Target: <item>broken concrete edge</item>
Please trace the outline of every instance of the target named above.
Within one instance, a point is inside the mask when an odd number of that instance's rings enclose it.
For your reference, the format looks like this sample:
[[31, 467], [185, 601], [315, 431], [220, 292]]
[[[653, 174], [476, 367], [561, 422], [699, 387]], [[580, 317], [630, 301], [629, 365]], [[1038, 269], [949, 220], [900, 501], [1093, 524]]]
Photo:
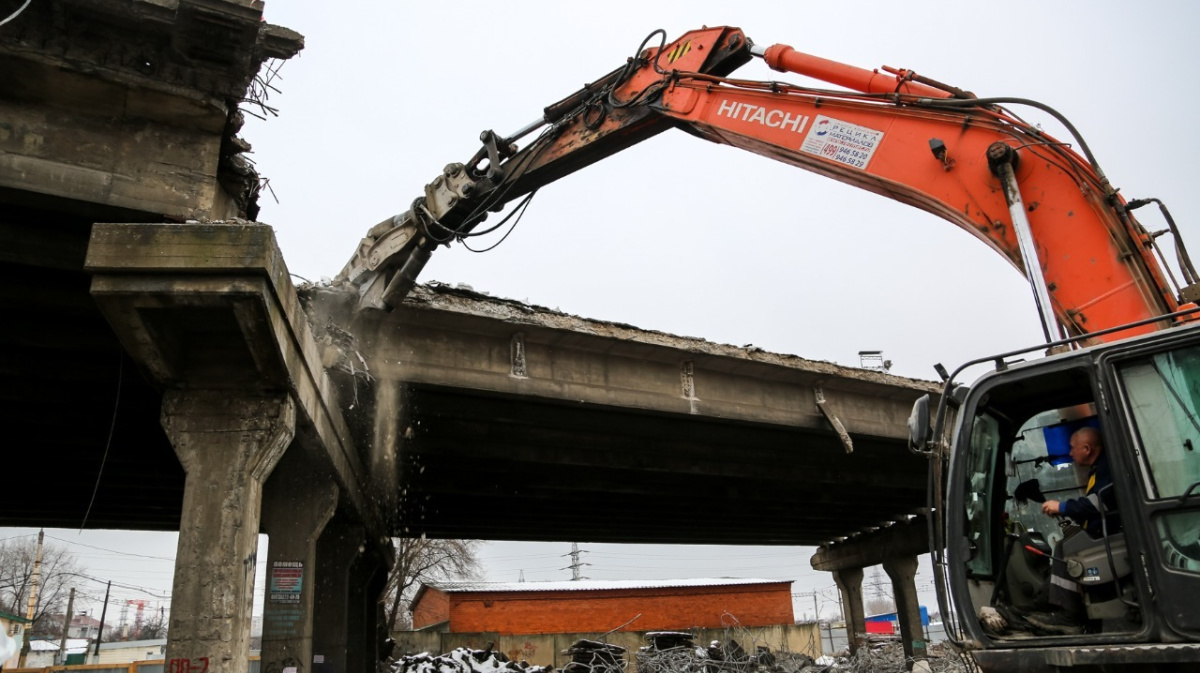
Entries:
[[[489, 295], [436, 281], [415, 285], [399, 310], [438, 310], [503, 321], [514, 325], [577, 333], [684, 351], [698, 355], [734, 359], [790, 368], [814, 374], [851, 379], [865, 383], [907, 388], [936, 395], [941, 392], [941, 385], [931, 381], [911, 378], [808, 359], [795, 355], [770, 352], [753, 346], [741, 347], [711, 342], [702, 338], [675, 335], [659, 331], [642, 329], [630, 324], [586, 318], [553, 309]], [[356, 294], [353, 288], [342, 285], [318, 285], [305, 283], [296, 288], [305, 306], [320, 295], [343, 307], [338, 320], [345, 320], [352, 308]]]
[[[288, 367], [286, 386], [298, 403], [298, 409], [324, 446], [344, 487], [353, 481], [366, 486], [366, 474], [337, 400], [336, 390], [321, 363], [319, 353], [272, 229], [266, 224], [245, 222], [213, 222], [202, 224], [140, 224], [98, 223], [93, 226], [84, 267], [94, 277], [144, 276], [167, 277], [250, 277], [263, 281], [267, 289], [263, 294], [273, 327], [273, 335], [284, 359], [298, 362], [299, 377], [295, 367]], [[365, 523], [373, 537], [384, 538], [386, 519], [372, 500], [356, 487], [343, 489], [360, 513], [373, 519]]]
[[[287, 28], [263, 22], [261, 1], [234, 0], [51, 0], [33, 5], [5, 28], [5, 39], [0, 46], [0, 59], [39, 64], [58, 81], [77, 76], [86, 78], [86, 85], [68, 86], [37, 83], [50, 75], [13, 75], [31, 87], [40, 101], [107, 120], [144, 120], [218, 136], [220, 148], [210, 165], [197, 165], [198, 174], [216, 178], [219, 189], [212, 202], [198, 212], [185, 198], [141, 204], [130, 194], [111, 195], [111, 205], [161, 214], [162, 220], [234, 215], [257, 218], [261, 177], [244, 155], [251, 146], [237, 135], [243, 125], [243, 112], [265, 118], [271, 110], [264, 105], [271, 74], [260, 78], [259, 72], [268, 60], [290, 58], [304, 48], [304, 36]], [[123, 176], [118, 170], [109, 175], [92, 167], [73, 167], [76, 175], [64, 177], [48, 166], [38, 166], [48, 183], [60, 182], [59, 189], [45, 193], [70, 198], [81, 198], [80, 190], [71, 186], [81, 172], [93, 182], [120, 183]], [[97, 96], [97, 82], [109, 85], [108, 97], [126, 99], [117, 116], [93, 110], [78, 101]], [[64, 33], [63, 25], [87, 25], [89, 30]], [[24, 176], [19, 166], [8, 172]], [[261, 116], [252, 111], [255, 105], [262, 107]], [[46, 159], [30, 155], [29, 160]]]
[[924, 515], [915, 515], [903, 521], [885, 522], [873, 529], [859, 531], [848, 537], [822, 544], [810, 559], [811, 568], [820, 571], [835, 571], [854, 568], [864, 568], [883, 563], [889, 556], [919, 555], [929, 552], [928, 521]]
[[[5, 29], [6, 39], [0, 51], [68, 68], [87, 71], [90, 75], [134, 86], [178, 93], [185, 90], [227, 99], [241, 97], [267, 58], [287, 59], [304, 49], [304, 37], [296, 31], [263, 21], [261, 2], [248, 3], [236, 0], [53, 0], [33, 5]], [[113, 47], [112, 36], [94, 28], [104, 21], [126, 28], [126, 38], [137, 32], [167, 34], [167, 40], [143, 40], [136, 55]], [[94, 30], [74, 33], [69, 40], [56, 41], [47, 37], [58, 35], [57, 23], [74, 18], [90, 19]], [[212, 41], [216, 29], [225, 32], [219, 58], [214, 56]], [[181, 74], [204, 74], [192, 84], [179, 84]], [[190, 49], [205, 50], [197, 58]], [[235, 40], [248, 44], [229, 43]]]

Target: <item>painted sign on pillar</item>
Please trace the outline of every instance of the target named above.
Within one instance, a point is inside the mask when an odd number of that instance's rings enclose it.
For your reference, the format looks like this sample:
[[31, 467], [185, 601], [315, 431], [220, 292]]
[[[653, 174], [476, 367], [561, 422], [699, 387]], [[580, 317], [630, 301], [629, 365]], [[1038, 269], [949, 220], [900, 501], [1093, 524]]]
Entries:
[[304, 570], [302, 561], [272, 561], [269, 596], [271, 603], [300, 604]]
[[293, 637], [299, 635], [303, 616], [301, 600], [304, 578], [304, 563], [300, 561], [285, 561], [277, 560], [271, 562], [268, 585], [267, 600], [264, 611], [264, 637], [268, 639]]

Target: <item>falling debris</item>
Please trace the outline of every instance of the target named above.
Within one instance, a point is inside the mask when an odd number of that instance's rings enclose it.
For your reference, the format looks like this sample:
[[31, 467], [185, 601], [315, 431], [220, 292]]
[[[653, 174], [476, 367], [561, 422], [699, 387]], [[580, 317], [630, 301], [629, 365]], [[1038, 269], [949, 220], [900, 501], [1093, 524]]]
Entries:
[[488, 650], [473, 650], [465, 648], [458, 648], [447, 654], [436, 656], [425, 653], [403, 657], [392, 662], [381, 670], [387, 673], [551, 673], [553, 667], [531, 666], [525, 662], [512, 662], [503, 653], [491, 650], [489, 646]]

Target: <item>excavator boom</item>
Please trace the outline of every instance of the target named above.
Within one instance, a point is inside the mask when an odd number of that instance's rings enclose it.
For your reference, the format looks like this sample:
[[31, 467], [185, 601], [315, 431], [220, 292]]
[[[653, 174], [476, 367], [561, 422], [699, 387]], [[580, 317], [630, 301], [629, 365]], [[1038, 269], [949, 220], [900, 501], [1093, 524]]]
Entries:
[[[1014, 99], [983, 99], [904, 69], [866, 70], [807, 55], [785, 45], [755, 47], [739, 29], [724, 27], [693, 31], [668, 44], [641, 48], [628, 63], [546, 109], [540, 119], [508, 138], [484, 131], [482, 148], [464, 164], [450, 163], [406, 212], [373, 227], [340, 277], [359, 286], [362, 307], [388, 308], [397, 304], [413, 283], [433, 247], [471, 236], [490, 213], [550, 182], [672, 127], [800, 167], [934, 213], [962, 228], [1004, 256], [1030, 279], [1049, 339], [1082, 334], [1172, 313], [1185, 304], [1152, 235], [1133, 218], [1129, 207], [1092, 160], [1005, 110], [1001, 104], [1027, 102]], [[821, 79], [848, 90], [822, 90], [792, 84], [731, 79], [728, 75], [755, 55], [775, 69]], [[1100, 338], [1121, 338], [1167, 326], [1166, 320]], [[1194, 286], [1197, 274], [1180, 254], [1184, 285]], [[520, 150], [516, 142], [537, 129], [541, 132]]]

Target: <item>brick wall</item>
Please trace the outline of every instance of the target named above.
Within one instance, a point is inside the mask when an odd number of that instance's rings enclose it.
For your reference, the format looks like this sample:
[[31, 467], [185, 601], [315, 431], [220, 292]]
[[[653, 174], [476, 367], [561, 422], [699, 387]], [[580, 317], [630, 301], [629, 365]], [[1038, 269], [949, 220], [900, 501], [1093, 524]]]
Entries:
[[638, 617], [628, 628], [643, 631], [722, 627], [735, 623], [745, 627], [790, 624], [794, 621], [789, 582], [749, 585], [678, 587], [612, 590], [505, 592], [467, 592], [446, 594], [428, 587], [414, 613], [414, 628], [444, 620], [440, 601], [448, 600], [450, 631], [454, 633], [492, 632], [504, 635], [525, 634], [603, 632], [614, 629]]
[[413, 628], [418, 629], [434, 624], [448, 621], [450, 617], [450, 601], [448, 596], [441, 591], [430, 587], [425, 587], [419, 601], [414, 605], [412, 618]]

